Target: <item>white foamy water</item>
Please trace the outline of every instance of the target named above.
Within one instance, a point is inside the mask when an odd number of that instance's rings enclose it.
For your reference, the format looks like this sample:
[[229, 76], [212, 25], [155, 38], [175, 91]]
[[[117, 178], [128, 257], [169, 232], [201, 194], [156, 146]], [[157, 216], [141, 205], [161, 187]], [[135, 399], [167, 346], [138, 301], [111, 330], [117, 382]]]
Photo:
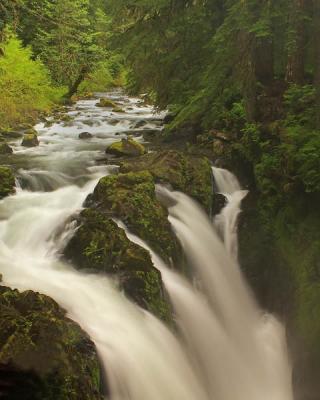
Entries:
[[[75, 115], [75, 123], [69, 127], [60, 126], [47, 128], [39, 126], [41, 145], [38, 149], [23, 149], [16, 143], [16, 158], [22, 157], [20, 176], [24, 189], [18, 189], [17, 194], [0, 202], [0, 268], [5, 284], [14, 288], [35, 290], [50, 296], [68, 311], [68, 315], [86, 330], [96, 345], [105, 369], [112, 400], [291, 400], [291, 374], [286, 347], [284, 329], [272, 316], [264, 315], [257, 307], [243, 279], [232, 248], [223, 243], [208, 218], [190, 198], [181, 193], [171, 192], [161, 187], [157, 189], [162, 198], [170, 198], [170, 221], [183, 247], [193, 275], [190, 280], [173, 271], [149, 248], [154, 264], [161, 272], [174, 309], [178, 331], [175, 335], [164, 324], [148, 313], [129, 302], [107, 276], [80, 273], [58, 259], [63, 240], [71, 234], [64, 228], [70, 217], [81, 209], [84, 200], [93, 189], [100, 177], [112, 172], [112, 168], [94, 166], [93, 159], [103, 153], [106, 144], [117, 139], [113, 123], [108, 126], [108, 119], [115, 117], [108, 111], [97, 108], [93, 100], [79, 102], [76, 110], [71, 109], [70, 114]], [[115, 92], [112, 97], [121, 102], [127, 112], [121, 116], [119, 124], [123, 132], [130, 122], [142, 116], [152, 124], [152, 109], [139, 104], [139, 99], [130, 99]], [[77, 135], [88, 115], [95, 120], [91, 132], [100, 136], [87, 143], [80, 143]], [[230, 212], [235, 223], [225, 224], [225, 236], [232, 236], [231, 227], [236, 225], [236, 216]], [[231, 196], [242, 189], [233, 187], [221, 191]], [[128, 238], [147, 248], [143, 241], [128, 232]], [[105, 125], [108, 129], [108, 137], [102, 138], [104, 132], [96, 133]], [[192, 284], [193, 278], [198, 281], [197, 289]], [[221, 171], [221, 179], [229, 182]]]

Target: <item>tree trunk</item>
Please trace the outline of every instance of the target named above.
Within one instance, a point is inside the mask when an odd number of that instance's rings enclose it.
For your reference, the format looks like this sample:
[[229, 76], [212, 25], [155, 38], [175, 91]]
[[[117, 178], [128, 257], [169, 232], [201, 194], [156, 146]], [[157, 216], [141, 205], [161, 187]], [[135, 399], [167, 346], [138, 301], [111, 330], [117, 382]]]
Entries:
[[[313, 38], [315, 46], [315, 66], [314, 79], [314, 83], [316, 90], [316, 97], [317, 109], [320, 110], [320, 5], [319, 0], [314, 0], [314, 29]], [[317, 122], [317, 126], [320, 130], [320, 111], [316, 113]]]
[[88, 67], [83, 67], [80, 71], [79, 75], [75, 82], [69, 88], [69, 90], [66, 96], [67, 99], [70, 99], [77, 91], [79, 86], [85, 78], [88, 72], [89, 72]]
[[288, 59], [287, 63], [286, 74], [286, 81], [290, 83], [303, 84], [304, 80], [305, 72], [305, 50], [307, 42], [306, 23], [305, 17], [306, 15], [307, 0], [294, 0], [294, 4], [292, 10], [290, 21], [290, 30], [292, 25], [295, 35], [293, 48], [289, 49]]
[[274, 51], [273, 42], [270, 37], [265, 39], [261, 39], [257, 41], [254, 57], [255, 59], [255, 74], [258, 81], [264, 85], [269, 85], [273, 81], [274, 75]]

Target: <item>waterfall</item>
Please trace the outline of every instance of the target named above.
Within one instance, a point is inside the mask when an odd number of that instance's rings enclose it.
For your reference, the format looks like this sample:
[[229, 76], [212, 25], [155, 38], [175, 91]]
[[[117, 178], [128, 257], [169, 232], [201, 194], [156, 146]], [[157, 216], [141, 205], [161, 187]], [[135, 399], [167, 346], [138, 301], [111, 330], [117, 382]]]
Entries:
[[[66, 309], [70, 318], [79, 323], [95, 343], [105, 370], [105, 379], [109, 385], [112, 400], [291, 400], [291, 371], [287, 353], [284, 328], [274, 317], [262, 313], [257, 306], [243, 278], [235, 256], [236, 222], [241, 200], [241, 189], [234, 176], [223, 169], [214, 171], [218, 191], [227, 195], [228, 204], [220, 215], [223, 220], [223, 242], [213, 224], [196, 203], [186, 195], [157, 186], [157, 194], [168, 206], [170, 222], [182, 245], [193, 275], [199, 283], [196, 288], [187, 278], [172, 270], [141, 240], [127, 231], [128, 237], [150, 251], [155, 266], [160, 270], [174, 309], [177, 332], [173, 332], [149, 313], [131, 303], [107, 276], [80, 273], [58, 259], [62, 239], [72, 234], [72, 227], [60, 232], [71, 216], [80, 210], [87, 195], [91, 193], [99, 178], [111, 172], [110, 168], [92, 166], [90, 160], [97, 151], [96, 144], [87, 144], [92, 150], [84, 150], [77, 140], [78, 127], [73, 137], [70, 127], [66, 128], [70, 136], [67, 141], [62, 126], [39, 130], [48, 143], [38, 149], [26, 150], [16, 146], [16, 151], [30, 156], [35, 169], [31, 172], [20, 171], [24, 184], [17, 190], [17, 194], [0, 201], [0, 269], [4, 279], [3, 284], [21, 290], [29, 289], [43, 293], [53, 298]], [[88, 113], [101, 112], [88, 101], [81, 103]], [[76, 177], [84, 177], [86, 182], [78, 186]], [[49, 185], [50, 192], [39, 191]], [[123, 120], [122, 130], [126, 128], [127, 121]], [[59, 165], [57, 174], [51, 173]]]
[[214, 221], [218, 231], [222, 237], [227, 250], [230, 255], [237, 259], [238, 255], [237, 223], [239, 214], [241, 210], [241, 202], [247, 194], [248, 192], [241, 189], [239, 182], [235, 176], [227, 170], [220, 168], [212, 167], [217, 192], [225, 197], [227, 201], [227, 205], [223, 209], [220, 214], [216, 216]]

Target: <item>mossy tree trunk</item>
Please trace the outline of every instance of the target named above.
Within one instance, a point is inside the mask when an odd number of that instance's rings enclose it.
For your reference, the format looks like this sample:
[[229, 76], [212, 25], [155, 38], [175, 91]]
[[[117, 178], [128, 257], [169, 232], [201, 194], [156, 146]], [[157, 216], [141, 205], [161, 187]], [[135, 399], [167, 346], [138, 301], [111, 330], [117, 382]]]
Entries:
[[305, 75], [305, 51], [307, 43], [306, 18], [308, 6], [308, 0], [294, 0], [291, 12], [289, 18], [289, 29], [291, 33], [289, 36], [289, 41], [288, 56], [286, 72], [286, 82], [292, 83], [303, 84]]
[[[320, 39], [320, 4], [319, 0], [314, 0], [314, 13], [313, 11], [314, 19], [314, 31], [313, 38], [315, 45], [315, 65], [314, 82], [316, 90], [316, 100], [319, 111], [320, 109]], [[317, 126], [320, 130], [320, 112], [316, 113], [317, 122]]]

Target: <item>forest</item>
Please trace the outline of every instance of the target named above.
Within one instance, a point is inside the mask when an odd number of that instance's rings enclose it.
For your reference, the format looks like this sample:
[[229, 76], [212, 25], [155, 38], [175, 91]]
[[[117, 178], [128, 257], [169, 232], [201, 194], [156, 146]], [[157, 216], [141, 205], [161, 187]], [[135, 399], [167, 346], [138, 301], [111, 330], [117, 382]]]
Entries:
[[0, 0], [0, 399], [99, 400], [320, 400], [320, 0]]

